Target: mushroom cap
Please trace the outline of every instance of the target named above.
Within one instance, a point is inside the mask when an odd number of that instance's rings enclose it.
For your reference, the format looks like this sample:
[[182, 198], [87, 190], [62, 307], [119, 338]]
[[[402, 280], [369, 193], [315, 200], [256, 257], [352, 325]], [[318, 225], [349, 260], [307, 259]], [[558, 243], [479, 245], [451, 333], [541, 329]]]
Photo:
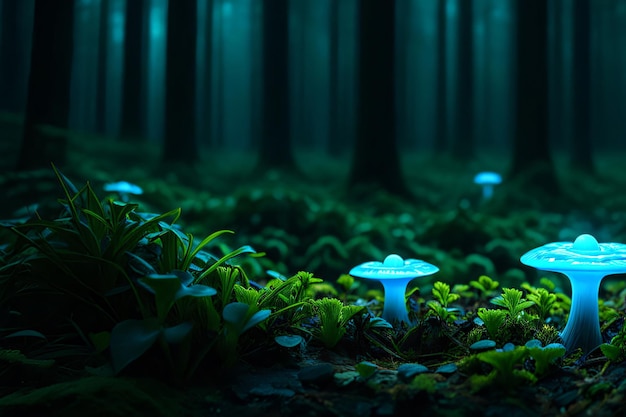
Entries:
[[523, 255], [519, 260], [524, 264], [538, 269], [557, 272], [568, 271], [601, 271], [607, 274], [626, 272], [626, 244], [618, 243], [598, 243], [594, 237], [588, 234], [582, 234], [573, 242], [553, 242], [531, 250]]
[[422, 260], [414, 259], [403, 259], [399, 256], [395, 254], [391, 254], [385, 258], [384, 262], [373, 261], [364, 263], [355, 267], [350, 270], [349, 274], [355, 277], [369, 279], [385, 280], [386, 279], [410, 279], [433, 274], [440, 270], [439, 268]]
[[494, 172], [484, 171], [486, 172], [481, 172], [477, 174], [474, 178], [474, 183], [482, 185], [494, 185], [502, 183], [502, 178], [500, 174]]
[[103, 186], [104, 191], [111, 192], [127, 193], [130, 194], [139, 195], [143, 193], [142, 188], [137, 185], [130, 183], [126, 181], [117, 181], [119, 182], [108, 183]]

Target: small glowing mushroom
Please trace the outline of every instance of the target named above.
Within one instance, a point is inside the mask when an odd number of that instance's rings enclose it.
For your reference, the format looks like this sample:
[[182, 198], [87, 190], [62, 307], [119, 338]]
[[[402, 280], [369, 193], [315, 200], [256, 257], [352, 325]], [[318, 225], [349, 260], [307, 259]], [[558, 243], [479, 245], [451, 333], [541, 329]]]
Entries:
[[500, 184], [502, 181], [501, 175], [495, 172], [487, 172], [479, 172], [474, 178], [474, 183], [480, 185], [482, 188], [482, 195], [484, 200], [488, 200], [492, 197], [493, 193], [494, 186]]
[[571, 282], [572, 303], [567, 324], [561, 334], [564, 344], [568, 351], [580, 348], [587, 354], [601, 344], [602, 340], [599, 323], [598, 300], [598, 294], [601, 281], [605, 275], [621, 273], [626, 273], [626, 244], [618, 243], [598, 243], [594, 237], [588, 234], [582, 234], [576, 238], [574, 242], [554, 242], [534, 249], [521, 256], [521, 262], [537, 269], [561, 273], [567, 276]]
[[103, 189], [107, 192], [115, 192], [119, 195], [121, 200], [127, 203], [129, 199], [129, 195], [139, 195], [143, 194], [142, 188], [137, 185], [130, 183], [126, 181], [117, 181], [119, 182], [108, 183], [104, 185]]
[[404, 259], [394, 253], [387, 256], [383, 262], [372, 261], [362, 264], [351, 269], [349, 274], [355, 277], [380, 281], [383, 285], [385, 297], [382, 318], [391, 323], [395, 321], [401, 322], [410, 323], [407, 312], [405, 298], [406, 287], [411, 280], [418, 277], [430, 275], [436, 273], [439, 269], [435, 266], [421, 260], [413, 259]]

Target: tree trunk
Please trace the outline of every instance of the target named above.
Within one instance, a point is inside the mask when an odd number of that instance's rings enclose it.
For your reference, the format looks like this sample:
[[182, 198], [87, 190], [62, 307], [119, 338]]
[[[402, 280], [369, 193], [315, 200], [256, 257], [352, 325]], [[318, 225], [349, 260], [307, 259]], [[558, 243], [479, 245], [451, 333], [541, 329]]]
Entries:
[[126, 4], [124, 58], [124, 68], [122, 98], [120, 137], [124, 140], [133, 141], [141, 140], [143, 136], [142, 127], [142, 84], [142, 75], [144, 56], [142, 47], [144, 32], [144, 10], [145, 4], [144, 0], [127, 0]]
[[331, 1], [329, 7], [329, 20], [330, 34], [329, 39], [330, 43], [329, 54], [329, 98], [328, 115], [329, 119], [328, 140], [327, 150], [329, 155], [334, 157], [341, 153], [341, 139], [338, 134], [339, 130], [339, 96], [338, 92], [340, 71], [339, 70], [339, 2], [335, 1]]
[[0, 110], [15, 113], [23, 113], [25, 105], [25, 93], [24, 89], [26, 78], [24, 74], [28, 74], [28, 68], [25, 68], [26, 64], [25, 56], [27, 52], [28, 40], [25, 35], [25, 29], [22, 24], [26, 19], [25, 2], [16, 0], [4, 0], [0, 5], [1, 12], [0, 19]]
[[447, 42], [447, 0], [439, 0], [437, 4], [437, 39], [438, 43], [436, 56], [437, 62], [436, 99], [436, 115], [435, 134], [434, 149], [436, 154], [444, 154], [447, 150], [448, 144], [448, 140], [447, 136], [448, 132], [447, 125], [448, 114], [447, 109], [447, 64], [446, 60]]
[[203, 115], [199, 117], [200, 134], [205, 137], [200, 138], [201, 142], [212, 146], [212, 123], [213, 111], [212, 96], [213, 86], [212, 82], [213, 72], [213, 22], [214, 4], [213, 0], [207, 0], [205, 5], [206, 9], [205, 21], [204, 44], [204, 72], [201, 76], [203, 80], [203, 88], [200, 92], [202, 95], [202, 105], [201, 110]]
[[168, 1], [166, 71], [165, 131], [163, 161], [168, 162], [189, 164], [199, 161], [195, 133], [195, 69], [196, 41], [196, 1]]
[[369, 193], [374, 188], [401, 195], [409, 195], [403, 178], [397, 147], [395, 115], [394, 44], [395, 1], [387, 0], [361, 0], [359, 7], [359, 57], [357, 134], [351, 169], [348, 181], [351, 190]]
[[51, 161], [61, 168], [65, 162], [67, 142], [64, 132], [53, 128], [66, 129], [68, 123], [70, 84], [73, 48], [73, 28], [74, 0], [60, 0], [53, 2], [46, 0], [36, 0], [35, 5], [31, 62], [23, 139], [17, 163], [17, 170], [49, 168]]
[[590, 27], [590, 0], [574, 0], [574, 8], [573, 15], [574, 19], [573, 60], [573, 86], [572, 90], [573, 96], [573, 139], [570, 165], [579, 170], [590, 173], [594, 171], [592, 156], [592, 151], [590, 129], [591, 108], [590, 103], [591, 98], [590, 89], [590, 68], [591, 64], [590, 43], [591, 32]]
[[295, 168], [295, 164], [290, 137], [289, 79], [288, 68], [288, 0], [263, 0], [263, 104], [262, 137], [259, 158], [259, 169], [264, 170], [269, 168], [291, 170]]
[[513, 160], [509, 177], [524, 187], [525, 193], [541, 192], [543, 195], [552, 196], [558, 195], [559, 189], [548, 140], [548, 111], [547, 30], [547, 2], [543, 0], [516, 0], [517, 31], [516, 52], [517, 56], [515, 134]]
[[107, 78], [108, 54], [109, 20], [109, 0], [100, 0], [99, 34], [98, 39], [98, 63], [96, 95], [96, 131], [99, 133], [106, 133], [107, 128], [106, 124], [107, 120], [106, 115]]
[[457, 48], [457, 65], [456, 113], [455, 132], [453, 146], [453, 156], [463, 161], [467, 161], [474, 156], [474, 96], [473, 27], [473, 0], [463, 0], [458, 2], [458, 15]]

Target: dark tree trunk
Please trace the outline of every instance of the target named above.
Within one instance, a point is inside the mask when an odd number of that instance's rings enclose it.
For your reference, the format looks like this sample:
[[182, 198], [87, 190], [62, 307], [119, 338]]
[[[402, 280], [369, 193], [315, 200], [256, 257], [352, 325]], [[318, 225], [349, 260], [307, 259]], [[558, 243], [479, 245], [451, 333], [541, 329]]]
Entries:
[[467, 161], [473, 157], [474, 151], [474, 95], [473, 28], [473, 0], [463, 0], [458, 2], [458, 8], [457, 55], [458, 59], [457, 63], [456, 113], [455, 133], [453, 145], [453, 156], [463, 161]]
[[549, 19], [552, 28], [551, 37], [551, 49], [549, 53], [550, 59], [549, 65], [551, 69], [550, 80], [550, 85], [551, 99], [549, 104], [550, 118], [550, 139], [552, 143], [560, 148], [566, 148], [566, 143], [563, 139], [567, 132], [564, 128], [564, 90], [565, 78], [563, 53], [564, 49], [564, 45], [563, 26], [565, 17], [564, 13], [563, 0], [551, 0], [549, 8]]
[[262, 126], [261, 122], [262, 112], [261, 106], [262, 94], [262, 80], [259, 79], [260, 68], [262, 61], [262, 44], [260, 40], [262, 31], [262, 11], [263, 5], [258, 2], [253, 2], [251, 6], [251, 19], [250, 42], [252, 59], [251, 57], [250, 86], [250, 107], [250, 122], [252, 135], [251, 142], [253, 149], [259, 149], [260, 145], [260, 137], [253, 132], [260, 132]]
[[541, 192], [545, 195], [554, 196], [560, 193], [549, 145], [548, 137], [547, 28], [547, 2], [543, 0], [516, 0], [517, 31], [516, 52], [517, 56], [515, 134], [513, 160], [509, 177], [523, 186], [526, 193]]
[[142, 127], [142, 89], [143, 51], [142, 44], [144, 32], [144, 0], [127, 0], [126, 4], [124, 58], [124, 68], [122, 98], [120, 137], [125, 140], [134, 141], [141, 140], [143, 136]]
[[4, 0], [0, 5], [1, 10], [0, 33], [0, 110], [15, 113], [23, 113], [25, 105], [24, 88], [25, 74], [27, 74], [25, 59], [25, 54], [27, 43], [22, 24], [25, 20], [24, 2], [17, 0]]
[[396, 109], [396, 134], [398, 147], [407, 148], [416, 146], [416, 141], [414, 137], [411, 137], [412, 129], [412, 125], [408, 122], [412, 119], [411, 112], [415, 110], [409, 106], [414, 101], [410, 99], [411, 95], [407, 91], [407, 79], [414, 74], [408, 74], [408, 67], [412, 54], [410, 47], [412, 2], [398, 2], [396, 12], [396, 20], [395, 25], [398, 37], [395, 42], [396, 54], [396, 80], [395, 91], [397, 108]]
[[574, 168], [590, 173], [594, 171], [592, 152], [590, 129], [591, 108], [590, 103], [591, 96], [590, 91], [590, 68], [591, 64], [590, 43], [591, 32], [590, 27], [590, 0], [574, 0], [574, 10], [573, 14], [574, 20], [573, 30], [574, 34], [573, 45], [573, 86], [572, 90], [573, 96], [573, 138], [571, 158], [571, 163]]
[[435, 130], [434, 149], [437, 154], [442, 154], [447, 151], [448, 143], [447, 133], [448, 135], [447, 122], [448, 117], [447, 108], [447, 64], [446, 60], [447, 42], [447, 0], [439, 0], [437, 4], [437, 39], [438, 43], [436, 56], [437, 64], [436, 97], [436, 119]]
[[223, 0], [219, 4], [219, 10], [217, 34], [218, 38], [216, 45], [217, 50], [216, 57], [217, 61], [214, 65], [217, 72], [216, 79], [216, 98], [215, 121], [215, 135], [213, 139], [213, 145], [217, 148], [223, 147], [224, 141], [224, 124], [225, 114], [224, 109], [225, 105], [224, 98], [224, 71], [225, 67], [224, 60], [224, 16], [222, 10], [223, 4]]
[[401, 169], [396, 140], [394, 62], [394, 38], [395, 2], [390, 0], [362, 0], [359, 5], [359, 55], [357, 135], [352, 163], [348, 181], [350, 188], [358, 193], [376, 188], [400, 195], [408, 195]]
[[262, 138], [259, 157], [259, 169], [282, 169], [291, 170], [295, 168], [295, 163], [290, 138], [289, 80], [288, 67], [288, 0], [263, 0], [263, 103]]
[[96, 131], [99, 133], [106, 133], [106, 116], [107, 112], [106, 108], [107, 86], [108, 45], [109, 29], [109, 0], [100, 0], [99, 32], [98, 41], [98, 64], [96, 94]]
[[62, 131], [54, 128], [66, 129], [68, 123], [70, 84], [73, 48], [73, 26], [74, 0], [60, 0], [52, 2], [48, 0], [36, 0], [35, 5], [31, 62], [23, 139], [17, 163], [17, 170], [49, 168], [51, 162], [61, 167], [65, 163], [67, 140]]
[[168, 1], [166, 68], [165, 132], [163, 158], [164, 162], [177, 162], [192, 163], [198, 160], [197, 144], [195, 136], [195, 74], [196, 38], [196, 1]]
[[339, 8], [340, 6], [338, 1], [331, 1], [329, 7], [330, 46], [329, 51], [329, 107], [328, 105], [329, 117], [328, 143], [327, 150], [329, 155], [334, 156], [339, 155], [342, 149], [341, 140], [339, 137], [339, 96], [338, 92], [340, 71], [339, 70]]
[[204, 52], [204, 74], [201, 75], [204, 79], [204, 88], [201, 94], [204, 99], [203, 104], [203, 117], [199, 117], [202, 124], [202, 133], [208, 136], [201, 139], [203, 143], [212, 144], [212, 113], [213, 109], [212, 100], [213, 83], [212, 85], [213, 65], [213, 22], [214, 4], [213, 0], [207, 0], [206, 9], [206, 18], [204, 38], [205, 45]]

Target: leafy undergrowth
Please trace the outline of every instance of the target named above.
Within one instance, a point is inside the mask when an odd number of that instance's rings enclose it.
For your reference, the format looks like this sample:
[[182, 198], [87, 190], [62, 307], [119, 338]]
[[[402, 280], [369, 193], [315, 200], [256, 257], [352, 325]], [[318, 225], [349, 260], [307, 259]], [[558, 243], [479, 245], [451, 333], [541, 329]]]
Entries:
[[[626, 340], [624, 326], [626, 286], [620, 279], [605, 280], [599, 307], [604, 345], [590, 352], [566, 351], [558, 335], [567, 319], [571, 302], [560, 278], [520, 269], [518, 255], [557, 236], [571, 238], [581, 227], [576, 216], [517, 211], [506, 219], [468, 201], [438, 212], [412, 208], [410, 204], [379, 193], [359, 211], [350, 205], [272, 185], [265, 188], [242, 187], [231, 195], [182, 198], [182, 209], [157, 210], [168, 198], [147, 192], [129, 204], [114, 194], [102, 199], [96, 185], [77, 186], [56, 168], [52, 173], [61, 201], [21, 212], [19, 217], [4, 221], [0, 254], [0, 365], [3, 415], [79, 415], [97, 399], [100, 415], [168, 415], [173, 407], [182, 415], [204, 415], [208, 412], [251, 415], [315, 413], [325, 415], [410, 415], [417, 409], [444, 415], [500, 415], [511, 412], [515, 415], [616, 415], [624, 412]], [[427, 280], [414, 280], [407, 293], [406, 305], [411, 323], [388, 322], [380, 317], [385, 300], [381, 289], [345, 274], [358, 262], [382, 259], [391, 251], [437, 264], [441, 271]], [[208, 234], [197, 218], [210, 218], [206, 223], [233, 226], [236, 234], [221, 228]], [[584, 231], [589, 233], [619, 233], [618, 224]], [[46, 190], [48, 174], [38, 173], [29, 179]], [[571, 219], [571, 229], [562, 228], [565, 219]], [[249, 215], [248, 223], [234, 224]]]
[[[150, 146], [141, 146], [142, 157], [104, 143], [80, 138], [62, 171], [73, 179], [89, 178], [89, 185], [77, 187], [57, 170], [1, 174], [0, 185], [6, 192], [0, 238], [0, 415], [15, 415], [99, 415], [185, 415], [415, 415], [416, 411], [438, 415], [624, 415], [626, 339], [623, 276], [606, 277], [601, 288], [599, 309], [604, 345], [591, 352], [564, 352], [558, 335], [567, 321], [570, 305], [568, 282], [557, 274], [541, 274], [520, 264], [519, 257], [528, 250], [554, 240], [572, 240], [581, 233], [591, 233], [601, 241], [626, 242], [624, 186], [619, 164], [603, 158], [599, 174], [591, 177], [561, 169], [566, 204], [527, 199], [524, 191], [503, 184], [491, 201], [480, 201], [480, 190], [470, 182], [478, 168], [503, 169], [496, 158], [468, 165], [407, 155], [405, 161], [409, 183], [417, 199], [409, 201], [378, 192], [356, 201], [339, 185], [347, 170], [345, 162], [300, 158], [304, 177], [276, 171], [251, 178], [252, 157], [217, 158], [215, 166], [190, 166], [174, 172], [153, 164], [159, 156]], [[440, 269], [437, 274], [411, 282], [406, 295], [411, 325], [390, 323], [380, 318], [385, 299], [380, 287], [346, 275], [352, 267], [366, 261], [382, 261], [390, 252], [427, 261]], [[141, 185], [145, 192], [124, 203], [117, 193], [103, 193], [103, 184], [124, 179]], [[99, 158], [84, 158], [94, 152]]]

